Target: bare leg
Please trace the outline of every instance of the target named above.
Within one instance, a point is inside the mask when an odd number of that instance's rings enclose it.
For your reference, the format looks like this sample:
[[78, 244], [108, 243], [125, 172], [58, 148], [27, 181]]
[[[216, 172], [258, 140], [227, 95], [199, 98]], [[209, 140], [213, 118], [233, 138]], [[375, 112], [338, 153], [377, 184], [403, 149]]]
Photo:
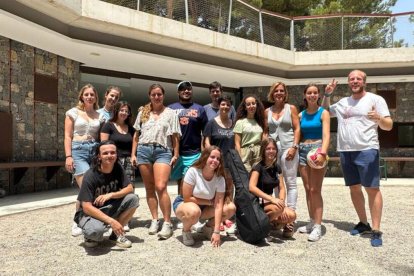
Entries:
[[117, 220], [118, 220], [119, 223], [124, 226], [125, 225], [130, 221], [135, 212], [137, 208], [131, 208], [126, 210], [122, 213], [121, 213]]
[[358, 185], [354, 185], [350, 186], [350, 192], [352, 201], [357, 214], [360, 221], [366, 224], [368, 223], [366, 214], [365, 205], [365, 199], [361, 188], [361, 184], [356, 184]]
[[[80, 190], [82, 183], [84, 174], [83, 176], [83, 174], [81, 175], [75, 176], [75, 179], [77, 184]], [[76, 201], [76, 211], [80, 209], [80, 202], [78, 201]]]
[[310, 182], [309, 184], [310, 188], [310, 206], [312, 216], [310, 217], [314, 219], [315, 224], [322, 224], [323, 208], [323, 201], [322, 194], [321, 189], [322, 191], [322, 185], [326, 169], [327, 168], [319, 169], [315, 169], [308, 167], [308, 175]]
[[282, 214], [284, 210], [284, 208], [280, 208], [274, 204], [267, 204], [266, 206], [265, 204], [264, 210], [268, 217], [270, 222], [276, 221]]
[[[209, 219], [208, 223], [206, 225], [210, 227], [214, 227], [214, 222], [215, 224], [214, 218], [215, 214], [215, 210], [214, 206], [209, 206], [205, 208], [204, 208], [202, 212], [201, 217], [203, 219]], [[235, 213], [236, 211], [236, 207], [234, 203], [232, 202], [228, 202], [230, 203], [224, 203], [221, 221], [223, 222], [227, 219], [231, 218]]]
[[176, 210], [177, 217], [183, 224], [183, 231], [187, 232], [191, 231], [191, 226], [196, 223], [199, 219], [201, 215], [201, 211], [198, 205], [192, 202], [186, 202], [188, 203], [184, 203], [180, 204]]
[[366, 191], [368, 195], [369, 204], [372, 222], [372, 229], [375, 230], [380, 230], [380, 226], [382, 213], [383, 201], [381, 192], [379, 188], [365, 188]]
[[153, 167], [155, 187], [159, 200], [161, 210], [163, 214], [165, 222], [171, 222], [171, 201], [167, 189], [167, 185], [169, 177], [171, 171], [171, 167], [167, 164], [163, 163], [155, 163]]
[[308, 212], [310, 219], [314, 219], [313, 217], [313, 213], [311, 212], [310, 197], [310, 190], [309, 177], [309, 173], [308, 166], [304, 166], [300, 165], [299, 168], [305, 190], [306, 196], [306, 200], [308, 211]]
[[293, 223], [296, 219], [296, 212], [292, 208], [286, 207], [283, 210], [282, 214], [278, 217], [276, 221], [279, 223], [285, 224], [289, 223]]
[[153, 167], [152, 164], [143, 164], [138, 166], [145, 186], [147, 203], [149, 207], [152, 218], [158, 220], [158, 201], [155, 190], [154, 175]]

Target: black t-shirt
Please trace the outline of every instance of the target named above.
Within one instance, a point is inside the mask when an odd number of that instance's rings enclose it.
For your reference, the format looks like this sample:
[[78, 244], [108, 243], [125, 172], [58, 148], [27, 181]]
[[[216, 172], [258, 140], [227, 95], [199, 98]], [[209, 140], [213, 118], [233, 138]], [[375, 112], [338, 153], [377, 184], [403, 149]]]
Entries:
[[276, 165], [269, 168], [265, 168], [265, 167], [260, 161], [259, 163], [255, 165], [252, 169], [252, 171], [256, 171], [259, 173], [259, 177], [257, 187], [265, 193], [269, 195], [272, 195], [275, 188], [279, 186], [279, 175], [281, 172], [280, 166], [277, 163]]
[[126, 187], [130, 184], [129, 178], [125, 174], [123, 169], [119, 164], [115, 164], [114, 168], [112, 172], [108, 174], [102, 173], [101, 171], [91, 168], [85, 173], [80, 191], [77, 200], [83, 202], [91, 202], [93, 203], [98, 196], [112, 192], [116, 192]]
[[131, 156], [132, 145], [132, 141], [135, 130], [132, 126], [128, 126], [128, 132], [125, 134], [120, 133], [115, 126], [113, 122], [106, 122], [100, 131], [103, 133], [109, 134], [109, 140], [110, 140], [114, 141], [117, 148], [119, 157], [127, 157]]
[[212, 145], [218, 146], [222, 151], [225, 154], [229, 149], [233, 149], [235, 148], [234, 137], [233, 127], [229, 128], [224, 128], [219, 125], [214, 118], [207, 123], [203, 133], [205, 137], [210, 137], [210, 141]]

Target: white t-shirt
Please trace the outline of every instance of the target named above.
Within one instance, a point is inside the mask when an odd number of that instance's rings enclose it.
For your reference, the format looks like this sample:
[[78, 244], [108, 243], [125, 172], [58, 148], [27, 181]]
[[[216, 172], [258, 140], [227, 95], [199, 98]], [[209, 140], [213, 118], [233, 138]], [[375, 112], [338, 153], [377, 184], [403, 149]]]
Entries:
[[382, 97], [372, 93], [368, 92], [362, 98], [356, 100], [351, 97], [342, 98], [340, 101], [330, 106], [329, 110], [332, 117], [337, 117], [338, 121], [337, 146], [337, 151], [359, 151], [371, 149], [379, 149], [378, 131], [377, 133], [378, 125], [374, 120], [370, 120], [367, 115], [373, 108], [383, 117], [390, 116], [387, 104]]
[[194, 167], [190, 167], [187, 172], [184, 178], [184, 182], [189, 184], [189, 185], [193, 186], [193, 196], [201, 199], [212, 200], [215, 196], [216, 192], [225, 193], [225, 182], [224, 177], [214, 175], [211, 181], [205, 180], [203, 176], [201, 170]]

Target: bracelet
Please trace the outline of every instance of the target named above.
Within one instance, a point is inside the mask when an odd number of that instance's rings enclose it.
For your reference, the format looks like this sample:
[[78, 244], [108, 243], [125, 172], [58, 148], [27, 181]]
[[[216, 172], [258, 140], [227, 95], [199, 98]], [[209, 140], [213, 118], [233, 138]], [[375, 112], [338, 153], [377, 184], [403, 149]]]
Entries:
[[70, 157], [72, 157], [72, 155], [68, 155], [67, 157], [66, 155], [66, 159]]
[[214, 234], [220, 234], [220, 231], [213, 231]]
[[332, 94], [333, 93], [324, 93], [324, 96], [329, 98]]

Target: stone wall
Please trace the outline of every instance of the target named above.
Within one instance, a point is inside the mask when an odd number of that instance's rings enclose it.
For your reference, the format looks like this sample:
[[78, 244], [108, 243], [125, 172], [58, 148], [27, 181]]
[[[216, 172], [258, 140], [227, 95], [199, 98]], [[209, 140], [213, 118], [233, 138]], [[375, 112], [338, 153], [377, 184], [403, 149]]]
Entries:
[[[379, 90], [396, 90], [396, 109], [390, 109], [391, 117], [395, 123], [414, 123], [414, 83], [389, 83], [369, 84], [369, 75], [367, 80], [368, 84], [366, 90], [375, 93]], [[407, 162], [403, 163], [399, 162], [388, 162], [388, 176], [393, 177], [412, 177], [414, 174], [414, 162]], [[300, 111], [303, 106], [303, 94], [305, 85], [288, 86], [289, 98], [289, 103], [296, 105]], [[393, 147], [389, 148], [381, 147], [381, 156], [403, 156], [414, 157], [414, 148], [403, 148]], [[250, 87], [248, 88], [243, 88], [243, 95], [252, 94], [258, 95], [262, 100], [266, 101], [268, 92], [270, 87]], [[347, 84], [342, 84], [337, 86], [337, 88], [334, 94], [331, 98], [331, 102], [335, 103], [344, 96], [349, 96], [349, 92]], [[339, 165], [339, 162], [331, 162], [327, 174], [330, 176], [342, 176], [342, 171]], [[331, 132], [331, 138], [329, 150], [329, 156], [338, 156], [336, 149], [336, 145], [337, 141], [336, 132]], [[324, 91], [324, 86], [320, 85], [319, 87], [322, 92]]]
[[[47, 161], [64, 160], [63, 144], [65, 111], [72, 107], [76, 102], [79, 79], [80, 81], [79, 63], [10, 39], [0, 36], [0, 112], [5, 112], [12, 115], [12, 159], [6, 160], [11, 162], [28, 161]], [[26, 170], [0, 170], [0, 187], [10, 194], [25, 193], [70, 186], [71, 182], [70, 175], [61, 167], [48, 181], [46, 175], [47, 168], [30, 168]], [[58, 85], [57, 97], [58, 103], [51, 103], [35, 100], [35, 73], [48, 76], [57, 79]], [[18, 172], [22, 178], [15, 184], [15, 177]]]

